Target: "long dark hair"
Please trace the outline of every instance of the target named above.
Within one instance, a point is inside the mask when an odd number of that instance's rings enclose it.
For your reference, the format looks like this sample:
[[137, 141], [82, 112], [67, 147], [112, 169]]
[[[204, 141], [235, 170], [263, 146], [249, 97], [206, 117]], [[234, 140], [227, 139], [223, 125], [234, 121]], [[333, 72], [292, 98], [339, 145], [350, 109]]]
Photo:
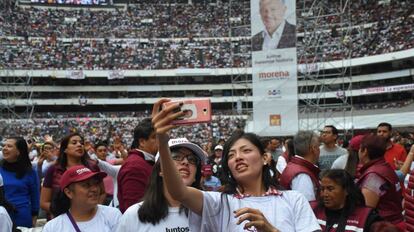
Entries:
[[[236, 131], [227, 141], [224, 146], [223, 152], [223, 156], [221, 161], [222, 169], [222, 173], [225, 184], [224, 188], [223, 193], [229, 194], [233, 194], [237, 193], [237, 189], [238, 185], [231, 172], [228, 165], [228, 154], [232, 146], [240, 139], [245, 139], [252, 143], [253, 145], [257, 147], [262, 157], [265, 153], [265, 150], [260, 140], [259, 136], [253, 133], [246, 133], [243, 131]], [[277, 180], [271, 176], [270, 167], [267, 165], [263, 165], [262, 180], [261, 180], [266, 190], [270, 188], [270, 187], [279, 188]]]
[[[56, 194], [54, 196], [52, 200], [52, 205], [51, 203], [50, 209], [51, 213], [56, 217], [60, 215], [68, 212], [71, 206], [71, 202], [69, 198], [64, 192], [59, 190], [60, 191]], [[71, 186], [68, 187], [71, 188]]]
[[[347, 221], [348, 216], [358, 207], [365, 206], [365, 201], [360, 189], [355, 185], [353, 178], [347, 171], [340, 169], [332, 169], [326, 171], [322, 173], [322, 177], [321, 179], [325, 178], [329, 178], [337, 184], [341, 186], [347, 193], [343, 210], [342, 211], [340, 217], [338, 221], [338, 226], [336, 230], [338, 232], [344, 232]], [[324, 208], [323, 199], [319, 199], [318, 207]]]
[[[79, 136], [82, 140], [83, 142], [84, 138], [78, 133], [73, 133], [69, 135], [62, 139], [60, 146], [60, 150], [58, 159], [57, 160], [57, 164], [60, 165], [61, 168], [66, 169], [68, 161], [66, 152], [65, 151], [68, 146], [70, 139], [75, 136]], [[90, 165], [88, 161], [90, 160], [88, 155], [85, 149], [84, 148], [84, 153], [81, 158], [81, 162], [84, 166], [89, 167], [90, 167]]]
[[[143, 202], [141, 206], [138, 211], [138, 217], [141, 222], [147, 223], [151, 223], [154, 225], [158, 224], [160, 221], [168, 216], [169, 204], [164, 194], [163, 182], [163, 178], [159, 175], [161, 171], [161, 165], [159, 161], [154, 165], [150, 178], [149, 183], [147, 188], [143, 197]], [[190, 186], [201, 190], [201, 162], [197, 166], [196, 174], [194, 183]], [[181, 206], [180, 209], [184, 209], [187, 216], [189, 211]]]
[[16, 178], [21, 179], [24, 175], [32, 170], [32, 165], [30, 161], [29, 155], [28, 146], [24, 138], [20, 137], [11, 137], [7, 139], [13, 140], [15, 141], [15, 145], [19, 153], [18, 158], [17, 156], [17, 161], [13, 163], [10, 163], [3, 159], [1, 162], [1, 166], [5, 168], [7, 170], [12, 171], [16, 173]]
[[347, 162], [345, 168], [346, 171], [353, 177], [355, 177], [356, 172], [359, 161], [358, 151], [356, 151], [350, 148], [348, 148], [348, 155]]

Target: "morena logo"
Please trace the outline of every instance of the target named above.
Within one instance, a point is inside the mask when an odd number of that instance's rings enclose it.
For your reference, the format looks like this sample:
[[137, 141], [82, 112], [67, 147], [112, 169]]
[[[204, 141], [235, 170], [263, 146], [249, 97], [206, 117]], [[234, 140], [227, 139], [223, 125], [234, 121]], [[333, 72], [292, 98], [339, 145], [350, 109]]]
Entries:
[[171, 139], [170, 142], [171, 145], [180, 144], [184, 143], [188, 143], [190, 142], [186, 139]]
[[77, 170], [76, 169], [76, 173], [79, 175], [80, 175], [86, 172], [91, 172], [91, 170], [87, 168], [82, 168]]

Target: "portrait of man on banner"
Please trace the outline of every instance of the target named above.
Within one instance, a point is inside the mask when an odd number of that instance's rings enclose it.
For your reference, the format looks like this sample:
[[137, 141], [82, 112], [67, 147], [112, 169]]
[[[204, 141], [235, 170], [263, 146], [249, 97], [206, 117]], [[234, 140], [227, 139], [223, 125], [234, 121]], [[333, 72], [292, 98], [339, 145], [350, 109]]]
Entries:
[[288, 0], [259, 0], [259, 10], [261, 19], [264, 26], [264, 29], [252, 37], [252, 51], [263, 51], [276, 49], [287, 48], [295, 47], [296, 43], [296, 25], [290, 23], [285, 19], [285, 15], [287, 10], [286, 1]]

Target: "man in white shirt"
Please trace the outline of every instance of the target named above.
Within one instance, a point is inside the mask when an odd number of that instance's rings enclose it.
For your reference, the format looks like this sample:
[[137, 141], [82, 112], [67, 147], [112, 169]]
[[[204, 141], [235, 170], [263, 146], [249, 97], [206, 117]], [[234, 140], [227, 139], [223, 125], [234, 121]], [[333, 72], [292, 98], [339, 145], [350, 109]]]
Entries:
[[286, 48], [295, 47], [296, 41], [296, 37], [295, 33], [296, 29], [295, 25], [288, 23], [284, 18], [287, 8], [285, 4], [285, 0], [260, 0], [259, 5], [261, 18], [266, 29], [262, 31], [253, 36], [252, 41], [252, 51], [260, 51], [264, 50]]

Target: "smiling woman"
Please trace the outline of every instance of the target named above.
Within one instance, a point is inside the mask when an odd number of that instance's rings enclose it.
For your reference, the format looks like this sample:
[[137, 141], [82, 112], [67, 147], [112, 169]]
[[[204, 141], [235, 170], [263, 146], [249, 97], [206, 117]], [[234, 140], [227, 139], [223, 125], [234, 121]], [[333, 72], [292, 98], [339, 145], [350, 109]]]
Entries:
[[39, 206], [39, 181], [36, 173], [33, 169], [29, 159], [27, 142], [23, 138], [19, 137], [13, 137], [6, 140], [3, 149], [3, 159], [0, 164], [0, 175], [3, 175], [5, 196], [8, 202], [12, 204], [16, 210], [11, 213], [10, 216], [16, 226], [28, 227], [32, 227], [36, 222]]
[[78, 232], [83, 231], [90, 231], [111, 232], [116, 229], [121, 214], [118, 209], [102, 205], [98, 205], [102, 189], [101, 188], [102, 181], [106, 174], [102, 172], [93, 172], [88, 168], [82, 165], [77, 165], [68, 169], [63, 175], [61, 179], [59, 196], [56, 200], [56, 217], [45, 225], [43, 232], [65, 232], [74, 231]]
[[321, 230], [308, 202], [301, 194], [293, 191], [280, 191], [275, 179], [271, 177], [268, 165], [265, 161], [265, 151], [259, 137], [255, 134], [238, 131], [226, 142], [223, 151], [223, 157], [221, 161], [226, 185], [223, 193], [213, 192], [205, 192], [185, 185], [181, 178], [180, 169], [176, 167], [175, 161], [171, 156], [171, 152], [168, 145], [169, 137], [167, 133], [173, 128], [178, 127], [170, 123], [181, 116], [185, 112], [177, 112], [180, 103], [174, 104], [160, 110], [162, 104], [170, 100], [161, 98], [153, 107], [152, 121], [157, 135], [163, 178], [166, 188], [171, 197], [181, 203], [190, 210], [189, 223], [191, 231], [212, 231], [216, 232], [227, 231], [259, 231], [268, 232], [289, 231], [308, 232]]

